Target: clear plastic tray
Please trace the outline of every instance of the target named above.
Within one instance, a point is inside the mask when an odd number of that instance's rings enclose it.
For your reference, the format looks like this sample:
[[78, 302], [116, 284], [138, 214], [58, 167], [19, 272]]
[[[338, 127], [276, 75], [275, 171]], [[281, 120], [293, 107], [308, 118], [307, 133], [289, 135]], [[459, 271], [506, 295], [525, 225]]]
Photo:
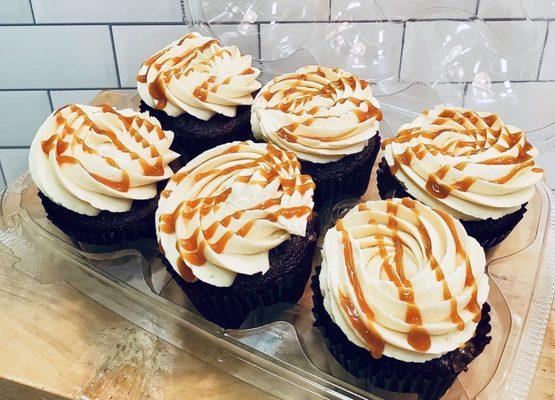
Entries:
[[[411, 120], [420, 112], [441, 102], [497, 112], [525, 130], [536, 145], [550, 144], [553, 122], [534, 105], [522, 102], [523, 81], [527, 75], [528, 64], [524, 60], [537, 49], [541, 34], [530, 20], [524, 20], [517, 40], [504, 35], [495, 24], [482, 21], [465, 11], [441, 6], [452, 2], [439, 0], [424, 2], [428, 8], [420, 10], [421, 1], [411, 2], [411, 18], [388, 17], [378, 2], [335, 0], [334, 7], [321, 9], [322, 0], [300, 1], [235, 1], [227, 3], [204, 0], [182, 2], [185, 18], [189, 28], [220, 37], [225, 42], [248, 46], [257, 43], [256, 63], [262, 70], [262, 80], [309, 63], [340, 66], [371, 80], [384, 112], [380, 135], [387, 138], [402, 124]], [[411, 398], [415, 396], [361, 390], [356, 379], [342, 369], [329, 354], [318, 331], [312, 327], [310, 287], [297, 305], [282, 304], [253, 311], [241, 330], [223, 330], [200, 317], [156, 257], [157, 249], [153, 241], [137, 241], [118, 248], [102, 248], [75, 244], [47, 220], [30, 177], [25, 175], [6, 188], [1, 200], [2, 229], [0, 239], [20, 261], [13, 265], [44, 283], [62, 280], [137, 325], [237, 377], [281, 398], [304, 399]], [[492, 280], [489, 301], [492, 307], [492, 342], [459, 378], [446, 395], [445, 399], [525, 399], [531, 384], [549, 316], [555, 288], [555, 220], [553, 195], [544, 183], [540, 182], [523, 221], [503, 243], [488, 252], [488, 273]], [[137, 98], [105, 92], [94, 101], [121, 106], [136, 106]], [[414, 20], [437, 20], [430, 32], [421, 32], [423, 40], [414, 42], [406, 33], [408, 29], [417, 29]], [[410, 63], [399, 65], [400, 53], [404, 49], [423, 53]], [[329, 222], [342, 211], [340, 206], [322, 217]], [[376, 198], [374, 173], [366, 197]], [[28, 261], [29, 251], [41, 255]]]
[[[367, 392], [357, 387], [357, 380], [344, 371], [329, 354], [318, 331], [312, 327], [311, 298], [310, 286], [298, 305], [282, 304], [253, 311], [240, 330], [223, 330], [199, 316], [180, 289], [161, 264], [154, 239], [127, 243], [119, 248], [91, 246], [74, 243], [48, 221], [29, 175], [25, 174], [7, 188], [1, 199], [2, 232], [0, 239], [20, 259], [32, 249], [41, 256], [14, 266], [44, 283], [63, 280], [81, 292], [139, 326], [180, 348], [280, 398], [322, 398], [341, 399], [374, 398], [409, 399], [412, 395], [401, 395], [377, 391]], [[524, 399], [531, 384], [549, 316], [555, 284], [553, 196], [545, 184], [540, 183], [524, 219], [504, 242], [488, 252], [488, 274], [492, 278], [489, 302], [492, 307], [492, 341], [481, 356], [470, 365], [468, 372], [462, 374], [446, 395], [445, 399]], [[105, 92], [95, 101], [122, 105], [136, 102], [137, 98]], [[344, 201], [323, 215], [324, 224], [329, 223], [341, 213], [345, 206]], [[377, 198], [374, 177], [365, 196], [370, 199]], [[395, 95], [403, 100], [415, 95], [414, 89]], [[406, 112], [394, 113], [390, 109], [390, 114], [402, 122]], [[385, 122], [381, 130], [387, 134], [389, 127]], [[315, 266], [320, 259], [317, 253], [314, 262]]]

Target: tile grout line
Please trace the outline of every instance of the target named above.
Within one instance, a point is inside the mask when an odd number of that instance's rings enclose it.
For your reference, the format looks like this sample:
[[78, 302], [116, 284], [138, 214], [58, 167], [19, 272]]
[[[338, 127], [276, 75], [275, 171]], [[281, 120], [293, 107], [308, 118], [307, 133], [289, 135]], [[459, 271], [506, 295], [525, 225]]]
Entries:
[[36, 20], [33, 7], [32, 2], [32, 0], [28, 0], [29, 4], [32, 17], [33, 21], [33, 24], [36, 24]]
[[112, 25], [108, 25], [109, 28], [110, 38], [112, 50], [114, 60], [117, 79], [118, 88], [121, 88], [121, 81], [119, 68], [116, 51], [114, 37], [113, 32]]
[[0, 146], [0, 149], [29, 149], [30, 147], [30, 145], [22, 145], [18, 146]]
[[[402, 19], [372, 19], [348, 20], [339, 19], [335, 20], [328, 19], [324, 20], [301, 21], [295, 20], [289, 20], [270, 22], [272, 21], [262, 21], [256, 22], [262, 24], [268, 24], [272, 23], [283, 24], [294, 24], [311, 23], [320, 24], [332, 22], [339, 23], [343, 22], [362, 23], [381, 23], [388, 22], [392, 23], [415, 22], [429, 22], [442, 21], [467, 22], [469, 18], [454, 18], [443, 17], [439, 18], [426, 18], [418, 19], [414, 18]], [[175, 26], [184, 25], [184, 22], [158, 22], [154, 21], [148, 22], [136, 22], [77, 22], [31, 23], [0, 24], [0, 26], [5, 27], [45, 26], [143, 26]], [[519, 17], [486, 17], [480, 19], [486, 22], [492, 21], [493, 22], [530, 21], [534, 22], [543, 21], [555, 21], [555, 17], [533, 17], [529, 18]], [[229, 21], [225, 22], [221, 21], [211, 25], [240, 25], [240, 21]], [[475, 21], [476, 17], [473, 17], [469, 19]]]
[[51, 90], [47, 90], [47, 96], [48, 98], [51, 111], [51, 112], [55, 112], [54, 111], [53, 103], [51, 95]]
[[480, 0], [476, 0], [476, 6], [474, 15], [477, 17], [479, 12], [480, 2]]
[[547, 43], [549, 36], [549, 32], [550, 24], [551, 23], [547, 22], [546, 31], [544, 39], [544, 41], [540, 57], [537, 76], [536, 81], [539, 81], [541, 72], [544, 55]]
[[261, 28], [259, 23], [257, 23], [257, 43], [258, 59], [261, 60], [262, 58], [262, 54], [261, 35]]
[[404, 48], [405, 39], [406, 29], [406, 22], [404, 22], [403, 25], [403, 29], [401, 41], [401, 46], [400, 51], [399, 62], [398, 77], [399, 82], [401, 78], [402, 63]]
[[1, 160], [0, 161], [0, 173], [2, 178], [4, 182], [4, 186], [7, 186], [8, 184], [3, 168]]
[[328, 21], [329, 21], [333, 20], [331, 18], [332, 14], [331, 10], [332, 12], [332, 0], [329, 0], [328, 3]]

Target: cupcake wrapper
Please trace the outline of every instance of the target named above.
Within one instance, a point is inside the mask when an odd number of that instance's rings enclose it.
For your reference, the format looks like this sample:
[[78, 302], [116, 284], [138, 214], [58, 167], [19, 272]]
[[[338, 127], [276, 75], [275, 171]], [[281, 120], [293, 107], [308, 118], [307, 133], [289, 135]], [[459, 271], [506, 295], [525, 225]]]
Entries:
[[[512, 213], [497, 219], [489, 218], [485, 220], [475, 221], [460, 221], [465, 228], [469, 236], [474, 237], [482, 247], [489, 248], [501, 243], [512, 231], [525, 215], [527, 202], [520, 207], [520, 209]], [[387, 162], [382, 157], [377, 170], [377, 181], [380, 198], [385, 199], [395, 197], [399, 198], [406, 197], [410, 197], [414, 199], [406, 190], [402, 184], [391, 173]]]
[[126, 241], [130, 241], [146, 237], [155, 237], [154, 213], [150, 218], [145, 218], [137, 221], [124, 227], [99, 227], [93, 224], [82, 224], [74, 222], [71, 218], [68, 218], [66, 209], [56, 204], [39, 192], [40, 199], [47, 214], [47, 218], [56, 226], [75, 241], [96, 245], [112, 245]]
[[[380, 148], [380, 137], [377, 133], [376, 139], [373, 143], [373, 148], [367, 160], [359, 167], [353, 171], [346, 170], [339, 174], [328, 179], [320, 179], [313, 177], [316, 184], [316, 188], [314, 196], [315, 208], [320, 210], [328, 206], [332, 206], [338, 201], [346, 197], [360, 197], [365, 193], [368, 187], [373, 166]], [[301, 170], [303, 170], [303, 161], [301, 161]]]
[[250, 106], [239, 106], [235, 117], [230, 118], [219, 114], [214, 115], [210, 120], [206, 121], [200, 120], [193, 116], [185, 113], [177, 117], [168, 116], [164, 111], [155, 109], [150, 107], [141, 100], [139, 107], [141, 112], [148, 111], [150, 115], [158, 119], [164, 129], [173, 131], [175, 134], [171, 149], [181, 154], [185, 154], [191, 159], [205, 151], [222, 144], [237, 141], [243, 141], [252, 139], [250, 121]]
[[179, 153], [187, 153], [190, 158], [193, 158], [205, 151], [213, 148], [225, 143], [236, 141], [246, 141], [251, 139], [250, 125], [245, 125], [237, 132], [218, 138], [199, 138], [183, 135], [176, 135], [171, 147], [175, 151]]
[[172, 276], [187, 295], [191, 302], [204, 317], [224, 328], [239, 328], [251, 311], [261, 306], [270, 306], [281, 302], [296, 303], [303, 294], [312, 269], [312, 259], [316, 241], [309, 246], [304, 257], [297, 267], [283, 274], [278, 278], [250, 291], [243, 290], [230, 293], [228, 290], [223, 294], [219, 287], [200, 288], [183, 280], [166, 259], [162, 255], [164, 264]]
[[315, 318], [314, 326], [321, 331], [328, 349], [337, 362], [350, 373], [359, 379], [362, 387], [367, 390], [371, 391], [376, 388], [390, 392], [411, 393], [417, 393], [424, 399], [439, 399], [450, 388], [460, 372], [467, 369], [468, 364], [474, 360], [484, 349], [491, 339], [488, 335], [491, 330], [489, 311], [490, 307], [486, 302], [482, 309], [482, 317], [477, 327], [475, 336], [470, 340], [463, 347], [446, 354], [440, 358], [423, 363], [407, 363], [384, 356], [377, 360], [372, 357], [369, 352], [353, 344], [333, 321], [325, 309], [318, 279], [320, 267], [316, 267], [316, 275], [312, 278], [313, 300], [314, 304], [313, 311]]

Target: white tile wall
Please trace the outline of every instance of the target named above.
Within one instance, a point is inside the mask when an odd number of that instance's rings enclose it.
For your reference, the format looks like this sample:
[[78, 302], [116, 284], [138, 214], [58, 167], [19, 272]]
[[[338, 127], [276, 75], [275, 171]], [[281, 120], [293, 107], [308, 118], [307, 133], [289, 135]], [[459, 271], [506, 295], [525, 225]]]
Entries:
[[506, 17], [513, 18], [522, 18], [526, 16], [533, 18], [550, 17], [555, 17], [555, 2], [551, 0], [480, 0], [478, 16], [482, 18], [502, 18]]
[[18, 177], [27, 169], [28, 159], [28, 149], [0, 149], [0, 161], [2, 168], [3, 173], [5, 178], [7, 182], [11, 182]]
[[[452, 82], [461, 81], [472, 82], [478, 73], [487, 73], [491, 80], [533, 80], [537, 78], [544, 38], [548, 23], [544, 21], [529, 22], [525, 21], [488, 22], [490, 30], [480, 21], [470, 22], [448, 21], [434, 21], [432, 22], [408, 22], [405, 33], [404, 49], [401, 73], [401, 78], [411, 80]], [[483, 31], [492, 42], [497, 40], [491, 31], [495, 32], [504, 42], [494, 49], [485, 43]], [[462, 43], [462, 37], [468, 45], [464, 47], [452, 43]], [[522, 51], [523, 53], [516, 53], [512, 50]]]
[[[478, 110], [485, 110], [499, 113], [504, 121], [508, 123], [519, 127], [529, 132], [542, 128], [555, 120], [554, 116], [555, 82], [527, 82], [523, 83], [506, 82], [493, 84], [487, 90], [477, 89], [469, 84], [465, 98], [465, 102], [466, 106]], [[496, 98], [494, 103], [491, 98]]]
[[50, 92], [52, 103], [54, 109], [58, 109], [68, 104], [73, 103], [87, 104], [99, 93], [99, 89], [93, 89], [91, 90], [55, 90]]
[[1, 141], [0, 146], [25, 146], [29, 145], [37, 130], [44, 120], [51, 112], [50, 102], [46, 91], [0, 91], [0, 119], [2, 123], [0, 127]]
[[2, 61], [0, 63], [0, 89], [25, 88], [84, 88], [110, 86], [117, 86], [117, 80], [109, 30], [107, 26], [37, 26], [33, 27], [23, 26], [5, 26], [0, 28], [0, 53]]
[[[530, 129], [552, 120], [555, 98], [555, 0], [299, 0], [255, 1], [250, 7], [247, 0], [200, 0], [216, 34], [225, 42], [239, 45], [243, 53], [271, 60], [289, 55], [297, 48], [309, 48], [312, 52], [297, 53], [293, 59], [265, 63], [275, 71], [284, 72], [312, 62], [344, 67], [373, 80], [396, 79], [437, 82], [435, 89], [443, 103], [497, 111], [510, 118], [512, 123]], [[180, 0], [0, 0], [0, 116], [0, 163], [8, 180], [16, 176], [26, 165], [24, 153], [37, 129], [51, 110], [72, 102], [86, 103], [99, 91], [106, 88], [133, 88], [138, 66], [156, 50], [187, 32], [187, 27], [182, 23]], [[494, 82], [487, 93], [476, 91], [471, 84], [476, 73], [488, 70]], [[485, 40], [475, 27], [481, 27], [490, 40], [496, 32], [505, 45], [494, 52], [484, 44]], [[463, 23], [449, 19], [467, 17], [474, 15], [487, 20], [488, 28], [480, 21]], [[464, 36], [472, 43], [466, 48], [453, 46], [457, 36]], [[360, 25], [349, 27], [340, 21], [359, 21]], [[329, 45], [342, 44], [339, 56]], [[507, 79], [524, 81], [520, 83], [495, 83]], [[285, 23], [270, 24], [279, 14]], [[495, 106], [490, 102], [493, 94], [499, 99]], [[301, 21], [318, 21], [309, 26]], [[384, 13], [391, 22], [383, 22]], [[533, 21], [525, 21], [527, 14]]]
[[477, 2], [477, 0], [417, 0], [403, 1], [381, 0], [362, 0], [358, 1], [344, 0], [333, 0], [331, 16], [332, 20], [338, 19], [343, 20], [362, 20], [389, 19], [404, 20], [410, 18], [439, 18], [448, 15], [451, 17], [469, 17], [475, 14]]
[[[266, 60], [275, 60], [289, 55], [299, 48], [308, 49], [315, 58], [314, 62], [334, 67], [338, 66], [354, 72], [363, 77], [376, 81], [380, 81], [384, 79], [397, 78], [403, 29], [402, 24], [388, 23], [358, 23], [355, 29], [344, 29], [345, 25], [341, 23], [323, 23], [314, 25], [302, 24], [261, 24], [261, 36], [262, 58]], [[300, 65], [291, 65], [290, 69], [294, 69]], [[360, 36], [363, 31], [364, 37]], [[337, 47], [342, 50], [336, 51]]]
[[93, 0], [32, 0], [36, 23], [109, 23], [129, 22], [182, 22], [181, 8], [179, 2], [174, 0]]
[[246, 23], [263, 22], [270, 22], [275, 20], [276, 16], [280, 16], [280, 20], [285, 21], [327, 21], [329, 16], [329, 0], [285, 0], [273, 1], [265, 0], [249, 2], [244, 0], [240, 1], [234, 0], [201, 0], [203, 8], [204, 14], [210, 23], [233, 22], [242, 22]]
[[2, 3], [0, 7], [0, 24], [33, 23], [33, 17], [30, 5], [29, 0], [2, 0]]
[[434, 89], [437, 93], [442, 103], [451, 106], [463, 106], [466, 104], [464, 102], [465, 84], [458, 84], [445, 83], [441, 84], [434, 85]]

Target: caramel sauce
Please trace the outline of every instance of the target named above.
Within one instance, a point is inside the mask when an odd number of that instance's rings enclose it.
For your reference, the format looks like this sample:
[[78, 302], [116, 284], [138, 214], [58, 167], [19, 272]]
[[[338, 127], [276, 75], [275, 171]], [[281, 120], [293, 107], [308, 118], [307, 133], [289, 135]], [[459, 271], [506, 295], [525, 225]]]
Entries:
[[[111, 188], [117, 191], [123, 192], [127, 192], [129, 189], [129, 175], [127, 171], [121, 169], [122, 175], [121, 180], [117, 181], [112, 180], [108, 179], [96, 174], [89, 172], [89, 175], [102, 184]], [[72, 159], [76, 161], [73, 157]], [[69, 161], [72, 162], [74, 161]]]
[[443, 199], [447, 197], [451, 191], [451, 187], [441, 182], [432, 174], [430, 174], [426, 183], [425, 188], [430, 194], [437, 198]]
[[188, 174], [186, 171], [182, 170], [173, 175], [170, 179], [172, 181], [178, 184], [184, 179], [186, 178]]
[[431, 346], [431, 338], [429, 334], [423, 326], [417, 325], [412, 325], [408, 333], [407, 339], [409, 344], [417, 351], [424, 352], [428, 350]]
[[438, 262], [432, 252], [431, 239], [427, 230], [419, 217], [419, 213], [416, 207], [415, 201], [409, 198], [404, 198], [400, 201], [404, 206], [410, 209], [417, 217], [417, 228], [421, 237], [423, 239], [426, 258], [429, 260], [432, 271], [435, 271], [436, 280], [442, 283], [443, 300], [450, 300], [450, 305], [451, 309], [450, 316], [451, 321], [456, 324], [458, 329], [460, 330], [464, 329], [464, 323], [460, 317], [457, 310], [457, 302], [455, 298], [453, 298], [442, 270]]
[[240, 237], [245, 237], [249, 232], [254, 225], [256, 221], [257, 220], [253, 220], [249, 221], [245, 224], [237, 231], [237, 235], [242, 236]]
[[192, 282], [196, 281], [196, 278], [193, 273], [191, 268], [187, 266], [181, 257], [178, 257], [177, 262], [176, 262], [179, 274], [186, 282]]
[[479, 322], [481, 318], [481, 309], [479, 304], [477, 300], [477, 284], [473, 282], [472, 288], [472, 292], [470, 300], [466, 307], [470, 312], [474, 314], [473, 321], [474, 322]]
[[471, 186], [475, 183], [477, 179], [473, 177], [467, 177], [457, 182], [456, 182], [452, 185], [453, 189], [458, 190], [464, 192], [468, 191]]
[[380, 109], [374, 107], [369, 104], [368, 105], [368, 109], [367, 111], [363, 111], [359, 109], [355, 109], [354, 112], [360, 122], [363, 122], [372, 118], [374, 118], [378, 121], [382, 121], [382, 113]]
[[508, 181], [514, 177], [517, 173], [526, 168], [531, 167], [534, 165], [534, 161], [530, 160], [521, 164], [519, 164], [513, 167], [509, 173], [503, 177], [493, 180], [492, 183], [501, 184], [507, 183]]
[[[276, 177], [279, 177], [284, 193], [296, 188], [302, 193], [314, 187], [314, 184], [309, 176], [300, 175], [299, 179], [300, 183], [295, 179], [286, 179], [278, 174], [283, 170], [291, 172], [291, 168], [300, 168], [299, 162], [291, 159], [282, 162], [282, 156], [287, 153], [271, 145], [267, 145], [267, 153], [255, 159], [224, 168], [201, 171], [195, 175], [196, 182], [208, 176], [216, 176], [229, 175], [236, 171], [253, 169], [260, 173], [266, 180], [253, 180], [251, 175], [235, 177], [236, 182], [265, 186]], [[268, 210], [273, 206], [281, 204], [281, 197], [275, 197], [244, 210], [239, 210], [213, 223], [206, 229], [202, 230], [202, 238], [197, 229], [188, 239], [180, 239], [178, 243], [179, 247], [184, 250], [181, 255], [186, 264], [201, 266], [205, 261], [205, 250], [207, 245], [216, 253], [223, 253], [227, 244], [234, 235], [246, 237], [255, 224], [257, 220], [249, 220], [235, 232], [226, 230], [215, 243], [211, 241], [220, 225], [227, 228], [233, 219], [239, 219], [247, 210]], [[160, 230], [166, 233], [175, 233], [175, 223], [182, 205], [186, 207], [180, 214], [186, 221], [193, 219], [198, 213], [202, 217], [219, 208], [231, 193], [231, 186], [218, 194], [210, 197], [200, 197], [187, 201], [178, 207], [174, 213], [162, 215]], [[273, 212], [268, 212], [264, 218], [269, 221], [276, 221], [278, 217], [290, 218], [310, 216], [312, 211], [309, 206], [299, 206], [295, 207], [283, 208]], [[243, 142], [230, 147], [222, 154], [238, 152]], [[178, 181], [184, 178], [187, 174], [182, 171], [177, 173], [171, 180]], [[266, 164], [270, 168], [265, 168]]]
[[379, 333], [371, 324], [367, 325], [360, 319], [357, 311], [349, 298], [341, 292], [339, 294], [341, 308], [348, 318], [354, 328], [367, 345], [373, 358], [377, 359], [381, 357], [385, 346], [385, 342]]
[[164, 175], [164, 166], [162, 163], [162, 159], [161, 157], [157, 157], [157, 158], [154, 165], [151, 165], [147, 163], [145, 159], [140, 158], [139, 161], [140, 164], [142, 169], [145, 176], [160, 176]]
[[44, 153], [47, 154], [55, 147], [55, 143], [58, 138], [59, 137], [55, 134], [50, 137], [50, 138], [46, 140], [41, 142], [41, 146]]
[[[157, 109], [162, 109], [166, 107], [168, 100], [165, 91], [165, 87], [170, 81], [173, 76], [178, 76], [189, 69], [190, 63], [198, 53], [202, 53], [214, 44], [218, 44], [217, 40], [213, 39], [200, 46], [195, 47], [187, 51], [183, 54], [174, 58], [163, 61], [172, 66], [185, 62], [178, 68], [169, 69], [158, 74], [154, 80], [148, 85], [149, 95], [153, 98]], [[166, 49], [161, 50], [151, 57], [143, 64], [147, 69], [145, 73], [137, 76], [137, 81], [143, 83], [147, 83], [147, 76], [152, 66], [159, 70], [160, 66], [156, 63], [159, 58], [175, 47], [171, 47]], [[193, 36], [186, 35], [176, 44], [179, 45], [183, 43], [185, 39]], [[204, 89], [203, 94], [199, 93], [197, 94], [203, 97], [208, 92]]]

